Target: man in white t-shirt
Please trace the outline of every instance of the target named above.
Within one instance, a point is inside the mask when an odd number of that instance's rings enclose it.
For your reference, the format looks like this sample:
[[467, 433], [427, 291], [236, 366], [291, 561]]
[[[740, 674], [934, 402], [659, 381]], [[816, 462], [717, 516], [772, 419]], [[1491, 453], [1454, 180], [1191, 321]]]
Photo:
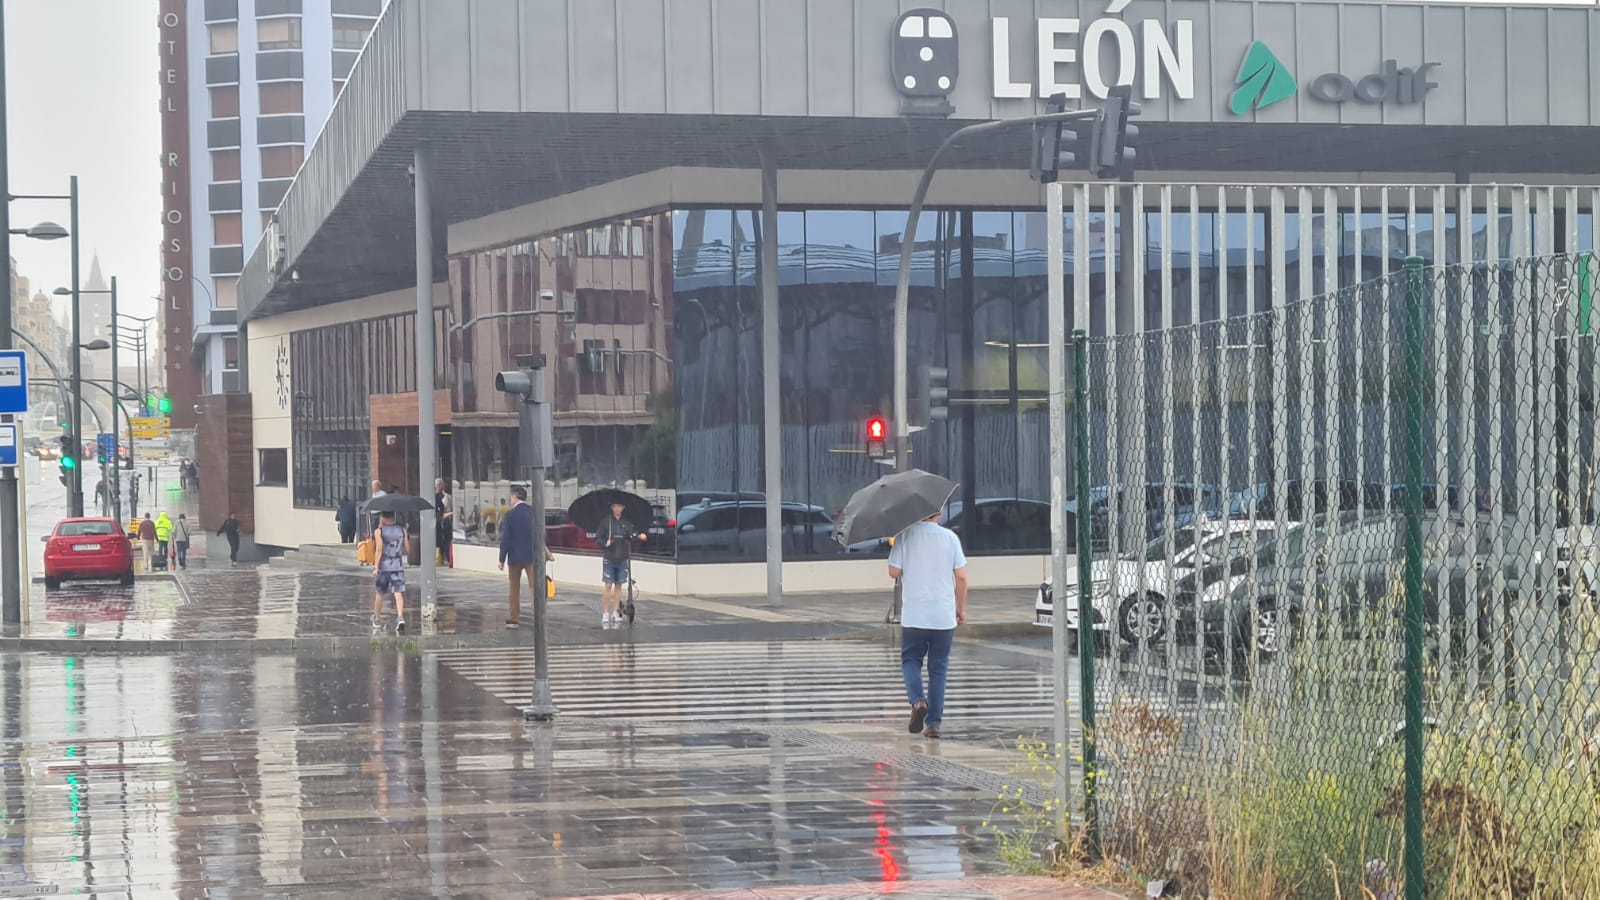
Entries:
[[[896, 539], [888, 560], [890, 578], [902, 579], [901, 645], [902, 668], [911, 714], [908, 730], [913, 734], [922, 733], [929, 738], [940, 738], [948, 662], [956, 626], [964, 624], [967, 593], [966, 561], [958, 536], [937, 524], [937, 515], [907, 528]], [[924, 696], [922, 677], [923, 659], [927, 659], [928, 689]]]

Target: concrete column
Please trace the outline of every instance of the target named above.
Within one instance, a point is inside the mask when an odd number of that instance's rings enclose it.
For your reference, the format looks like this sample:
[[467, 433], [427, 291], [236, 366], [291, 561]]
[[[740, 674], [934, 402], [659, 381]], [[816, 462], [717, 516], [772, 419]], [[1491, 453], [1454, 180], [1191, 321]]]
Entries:
[[[433, 288], [433, 249], [431, 215], [429, 157], [426, 148], [419, 146], [414, 151], [414, 165], [417, 296], [416, 336], [418, 415], [418, 474], [421, 496], [431, 501], [434, 480], [438, 475], [436, 468], [435, 384]], [[436, 602], [436, 555], [435, 510], [431, 507], [420, 514], [421, 571], [420, 586], [420, 601], [425, 609]]]
[[779, 308], [777, 164], [772, 148], [764, 148], [761, 155], [762, 219], [760, 244], [764, 415], [763, 419], [766, 525], [767, 595], [769, 605], [778, 606], [782, 601], [782, 527], [781, 482], [782, 474], [780, 385], [781, 365]]

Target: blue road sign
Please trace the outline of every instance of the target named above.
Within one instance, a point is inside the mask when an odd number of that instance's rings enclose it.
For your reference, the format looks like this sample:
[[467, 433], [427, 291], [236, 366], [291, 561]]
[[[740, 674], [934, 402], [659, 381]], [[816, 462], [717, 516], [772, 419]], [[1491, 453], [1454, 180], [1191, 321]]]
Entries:
[[97, 447], [99, 457], [108, 461], [114, 459], [117, 452], [117, 443], [114, 435], [110, 433], [99, 433], [97, 436]]
[[0, 466], [16, 466], [18, 462], [18, 433], [17, 426], [13, 424], [0, 424]]
[[16, 414], [28, 412], [28, 398], [26, 364], [24, 351], [6, 350], [0, 352], [0, 414]]

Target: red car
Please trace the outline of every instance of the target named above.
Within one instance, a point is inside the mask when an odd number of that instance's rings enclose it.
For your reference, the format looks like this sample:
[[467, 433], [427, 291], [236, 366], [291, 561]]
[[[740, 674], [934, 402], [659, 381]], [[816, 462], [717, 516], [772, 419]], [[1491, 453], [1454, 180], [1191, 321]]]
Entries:
[[131, 542], [115, 519], [103, 517], [81, 517], [60, 520], [51, 536], [45, 537], [44, 572], [46, 589], [56, 589], [65, 580], [116, 579], [124, 585], [134, 584], [134, 562]]

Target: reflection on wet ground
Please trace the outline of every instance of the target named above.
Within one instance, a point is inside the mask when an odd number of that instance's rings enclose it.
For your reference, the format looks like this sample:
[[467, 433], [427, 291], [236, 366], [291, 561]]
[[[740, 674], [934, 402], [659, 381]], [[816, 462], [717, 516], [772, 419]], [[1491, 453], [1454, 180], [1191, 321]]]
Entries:
[[[630, 708], [614, 718], [565, 716], [553, 726], [524, 725], [514, 709], [433, 653], [366, 652], [344, 656], [9, 654], [0, 663], [5, 678], [0, 729], [0, 895], [80, 891], [192, 895], [319, 890], [393, 895], [474, 893], [538, 895], [712, 890], [769, 885], [958, 878], [995, 871], [975, 832], [991, 810], [994, 784], [1016, 760], [1006, 747], [1040, 723], [987, 720], [966, 730], [950, 716], [951, 739], [942, 743], [906, 736], [901, 721], [846, 713], [808, 719], [800, 728], [777, 721], [666, 720], [649, 709]], [[668, 653], [651, 651], [634, 663], [668, 677], [678, 669]], [[601, 700], [617, 680], [597, 661], [588, 690]], [[749, 650], [729, 655], [725, 672], [752, 671]], [[809, 674], [790, 667], [782, 677], [803, 696]], [[824, 679], [813, 682], [820, 704], [837, 691]], [[715, 670], [703, 648], [698, 672]], [[785, 647], [798, 661], [813, 656]]]

